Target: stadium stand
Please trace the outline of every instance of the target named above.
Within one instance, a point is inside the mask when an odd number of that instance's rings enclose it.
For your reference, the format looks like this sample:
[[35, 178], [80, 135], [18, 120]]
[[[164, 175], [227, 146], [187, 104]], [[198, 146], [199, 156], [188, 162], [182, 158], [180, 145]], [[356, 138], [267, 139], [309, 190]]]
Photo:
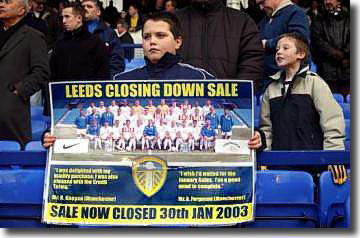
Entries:
[[44, 120], [33, 120], [31, 121], [32, 129], [32, 139], [35, 140], [41, 140], [42, 135], [44, 131], [48, 128], [48, 125], [46, 121]]
[[350, 119], [350, 104], [348, 103], [340, 103], [340, 105], [342, 108], [345, 120], [346, 119]]
[[318, 217], [317, 206], [314, 201], [314, 186], [312, 176], [305, 172], [295, 171], [257, 171], [256, 190], [256, 203], [255, 222], [244, 225], [246, 227], [253, 228], [257, 227], [268, 228], [286, 228], [295, 227], [299, 228], [306, 227], [318, 227]]
[[[349, 179], [342, 185], [337, 185], [333, 183], [332, 174], [328, 171], [321, 173], [319, 184], [319, 212], [321, 224], [322, 227], [346, 227], [345, 210], [345, 204], [346, 198], [350, 196], [350, 179]], [[348, 170], [348, 174], [350, 178], [350, 171]]]
[[46, 149], [42, 146], [42, 142], [40, 141], [32, 141], [28, 143], [27, 143], [25, 147], [25, 151], [46, 151]]
[[345, 205], [345, 227], [351, 228], [351, 208], [350, 203], [351, 205], [350, 199], [351, 201], [350, 197], [350, 193], [346, 200]]
[[333, 93], [333, 95], [335, 99], [338, 103], [344, 103], [345, 101], [343, 95], [338, 93]]
[[346, 103], [349, 103], [350, 105], [350, 95], [349, 93], [346, 97]]
[[1, 152], [6, 151], [20, 151], [21, 147], [19, 143], [15, 141], [11, 141], [3, 140], [4, 141], [0, 141], [0, 150]]

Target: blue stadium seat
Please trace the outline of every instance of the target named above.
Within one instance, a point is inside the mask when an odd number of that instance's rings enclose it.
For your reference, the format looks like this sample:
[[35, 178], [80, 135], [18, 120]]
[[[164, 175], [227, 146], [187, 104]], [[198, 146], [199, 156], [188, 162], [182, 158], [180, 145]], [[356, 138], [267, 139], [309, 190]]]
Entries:
[[25, 146], [25, 151], [46, 151], [46, 149], [42, 146], [42, 142], [40, 141], [32, 141], [28, 142]]
[[42, 199], [44, 184], [44, 169], [0, 169], [0, 213], [1, 227], [46, 227], [46, 225], [41, 223]]
[[350, 127], [351, 129], [350, 119], [345, 119], [345, 126], [346, 140], [349, 141], [350, 141], [351, 137], [351, 131]]
[[349, 93], [346, 97], [346, 103], [349, 103], [350, 105], [350, 95]]
[[350, 151], [351, 142], [347, 140], [345, 142], [345, 149], [346, 151]]
[[41, 120], [33, 120], [31, 121], [32, 129], [32, 139], [35, 140], [41, 140], [42, 135], [45, 130], [46, 130], [48, 126], [46, 122], [47, 121]]
[[257, 105], [261, 106], [263, 95], [262, 93], [259, 97], [259, 104]]
[[145, 65], [145, 62], [143, 58], [134, 58], [131, 62], [125, 65], [125, 72], [141, 67]]
[[258, 128], [259, 126], [259, 119], [254, 119], [254, 127]]
[[344, 99], [343, 95], [338, 93], [334, 93], [333, 95], [335, 99], [338, 103], [344, 103]]
[[[321, 174], [319, 182], [319, 210], [321, 226], [324, 227], [346, 227], [344, 216], [345, 216], [345, 202], [347, 197], [350, 196], [350, 178], [344, 184], [340, 185], [333, 183], [332, 174], [328, 171], [326, 171]], [[350, 176], [350, 170], [348, 170], [348, 175]]]
[[31, 106], [31, 119], [34, 120], [42, 120], [43, 118], [43, 107], [39, 106]]
[[260, 119], [260, 106], [255, 106], [254, 109], [254, 119]]
[[346, 119], [350, 119], [350, 104], [348, 103], [340, 103], [340, 105], [343, 111], [344, 117]]
[[239, 226], [250, 227], [276, 228], [303, 227], [318, 227], [318, 208], [314, 201], [314, 186], [312, 176], [305, 172], [297, 171], [257, 171], [256, 184], [256, 205], [255, 222], [245, 224]]
[[345, 203], [345, 227], [350, 228], [351, 226], [351, 208], [350, 195], [349, 195], [346, 200]]
[[21, 146], [20, 145], [17, 141], [13, 141], [3, 140], [4, 141], [0, 141], [0, 149], [1, 153], [3, 151], [19, 151], [21, 150]]

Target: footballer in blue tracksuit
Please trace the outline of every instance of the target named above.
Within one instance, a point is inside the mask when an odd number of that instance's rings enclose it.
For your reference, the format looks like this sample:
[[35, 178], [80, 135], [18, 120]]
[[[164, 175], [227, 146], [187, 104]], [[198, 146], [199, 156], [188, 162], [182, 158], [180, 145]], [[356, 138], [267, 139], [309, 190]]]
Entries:
[[229, 109], [224, 109], [224, 116], [223, 114], [220, 118], [220, 123], [222, 138], [225, 139], [230, 139], [230, 138], [232, 134], [232, 128], [234, 124], [233, 120], [230, 114], [229, 113]]
[[[149, 120], [148, 123], [149, 124], [145, 126], [143, 135], [144, 134], [142, 142], [142, 150], [146, 149], [145, 148], [145, 144], [148, 149], [150, 148], [153, 149], [155, 142], [156, 142], [158, 133], [156, 128], [154, 124], [153, 125], [153, 120]], [[151, 142], [150, 144], [148, 143]]]
[[104, 126], [106, 122], [107, 122], [110, 127], [113, 127], [114, 116], [112, 112], [109, 111], [109, 107], [106, 107], [106, 111], [102, 114], [101, 119], [101, 125]]
[[212, 108], [211, 106], [210, 111], [205, 117], [205, 120], [209, 120], [210, 122], [211, 129], [212, 127], [216, 132], [217, 134], [217, 130], [219, 123], [219, 119], [213, 106]]
[[75, 124], [77, 129], [77, 135], [79, 138], [83, 136], [85, 136], [87, 127], [87, 118], [84, 111], [82, 111], [81, 109], [80, 114], [75, 120]]
[[204, 150], [203, 149], [204, 146], [206, 151], [207, 150], [210, 148], [212, 142], [215, 142], [216, 133], [215, 129], [212, 128], [210, 124], [210, 120], [206, 120], [205, 124], [202, 128], [200, 133], [201, 137], [200, 142], [200, 150]]

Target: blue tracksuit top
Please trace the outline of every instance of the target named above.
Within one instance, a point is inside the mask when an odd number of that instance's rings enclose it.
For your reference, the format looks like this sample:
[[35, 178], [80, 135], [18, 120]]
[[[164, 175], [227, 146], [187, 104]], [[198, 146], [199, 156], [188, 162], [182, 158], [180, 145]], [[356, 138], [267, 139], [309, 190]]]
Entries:
[[101, 120], [100, 116], [98, 114], [92, 115], [94, 114], [91, 114], [87, 116], [87, 124], [90, 125], [91, 125], [91, 121], [96, 120], [97, 124], [100, 124]]
[[222, 115], [220, 118], [220, 123], [221, 131], [225, 132], [229, 132], [231, 131], [234, 124], [233, 121], [232, 117], [230, 115], [224, 116], [226, 115]]
[[101, 125], [104, 126], [105, 122], [108, 122], [111, 127], [113, 126], [114, 117], [113, 113], [110, 112], [106, 112], [102, 114], [101, 121]]
[[97, 136], [99, 135], [99, 127], [97, 126], [90, 125], [88, 128], [86, 133], [90, 135]]
[[87, 120], [86, 116], [78, 116], [75, 121], [75, 124], [78, 129], [86, 129], [87, 124]]
[[144, 135], [147, 136], [155, 136], [157, 135], [157, 131], [155, 126], [146, 126], [144, 129]]
[[219, 122], [218, 116], [215, 114], [217, 113], [213, 114], [209, 113], [205, 116], [205, 120], [210, 120], [210, 124], [211, 128], [216, 129], [218, 128]]
[[203, 128], [202, 126], [201, 133], [200, 131], [201, 136], [212, 137], [216, 136], [215, 130], [211, 127], [207, 128], [205, 125]]

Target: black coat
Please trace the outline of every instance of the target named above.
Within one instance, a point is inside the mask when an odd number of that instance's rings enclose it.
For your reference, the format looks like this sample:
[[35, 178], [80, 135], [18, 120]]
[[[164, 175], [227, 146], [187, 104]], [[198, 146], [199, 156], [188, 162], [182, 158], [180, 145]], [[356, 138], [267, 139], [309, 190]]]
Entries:
[[[342, 12], [337, 16], [332, 16], [328, 14], [325, 14], [315, 20], [312, 26], [311, 38], [312, 42], [314, 60], [318, 67], [318, 73], [325, 81], [334, 81], [339, 80], [350, 81], [350, 16], [348, 11], [344, 8]], [[342, 55], [337, 54], [342, 51]]]
[[[107, 80], [109, 77], [109, 65], [108, 67], [109, 55], [105, 43], [97, 36], [89, 33], [86, 26], [84, 26], [73, 32], [65, 32], [56, 43], [55, 48], [50, 60], [51, 74], [50, 82], [71, 81], [100, 80]], [[46, 87], [45, 92], [46, 98], [44, 108], [44, 115], [50, 115], [50, 107], [49, 103], [50, 101], [48, 87]]]
[[[50, 74], [47, 52], [47, 48], [44, 35], [31, 27], [23, 25], [13, 34], [5, 44], [0, 51], [0, 75], [1, 81], [0, 92], [0, 96], [2, 103], [0, 107], [0, 140], [18, 140], [24, 149], [26, 142], [30, 141], [32, 137], [30, 110], [30, 96], [39, 90], [49, 78]], [[15, 88], [18, 92], [18, 96], [12, 93]]]
[[[129, 33], [130, 32], [126, 32], [126, 33], [122, 35], [119, 39], [122, 45], [123, 44], [134, 44], [134, 41], [132, 37]], [[124, 55], [126, 59], [130, 62], [134, 57], [134, 48], [131, 48], [128, 47], [124, 48]]]
[[182, 49], [179, 52], [183, 58], [184, 62], [207, 70], [218, 78], [236, 78], [246, 80], [254, 80], [255, 82], [261, 79], [263, 74], [263, 61], [264, 51], [261, 44], [259, 32], [254, 21], [244, 13], [231, 8], [225, 7], [221, 1], [217, 0], [211, 0], [208, 6], [202, 10], [191, 6], [182, 10], [175, 12], [179, 19], [184, 30], [184, 37]]
[[72, 80], [73, 81], [89, 80], [94, 79], [108, 79], [109, 74], [108, 67], [108, 53], [104, 42], [99, 37], [89, 33], [86, 26], [84, 26], [73, 32], [66, 32], [56, 44], [55, 48], [50, 61], [51, 70], [52, 74], [51, 81], [55, 82]]

